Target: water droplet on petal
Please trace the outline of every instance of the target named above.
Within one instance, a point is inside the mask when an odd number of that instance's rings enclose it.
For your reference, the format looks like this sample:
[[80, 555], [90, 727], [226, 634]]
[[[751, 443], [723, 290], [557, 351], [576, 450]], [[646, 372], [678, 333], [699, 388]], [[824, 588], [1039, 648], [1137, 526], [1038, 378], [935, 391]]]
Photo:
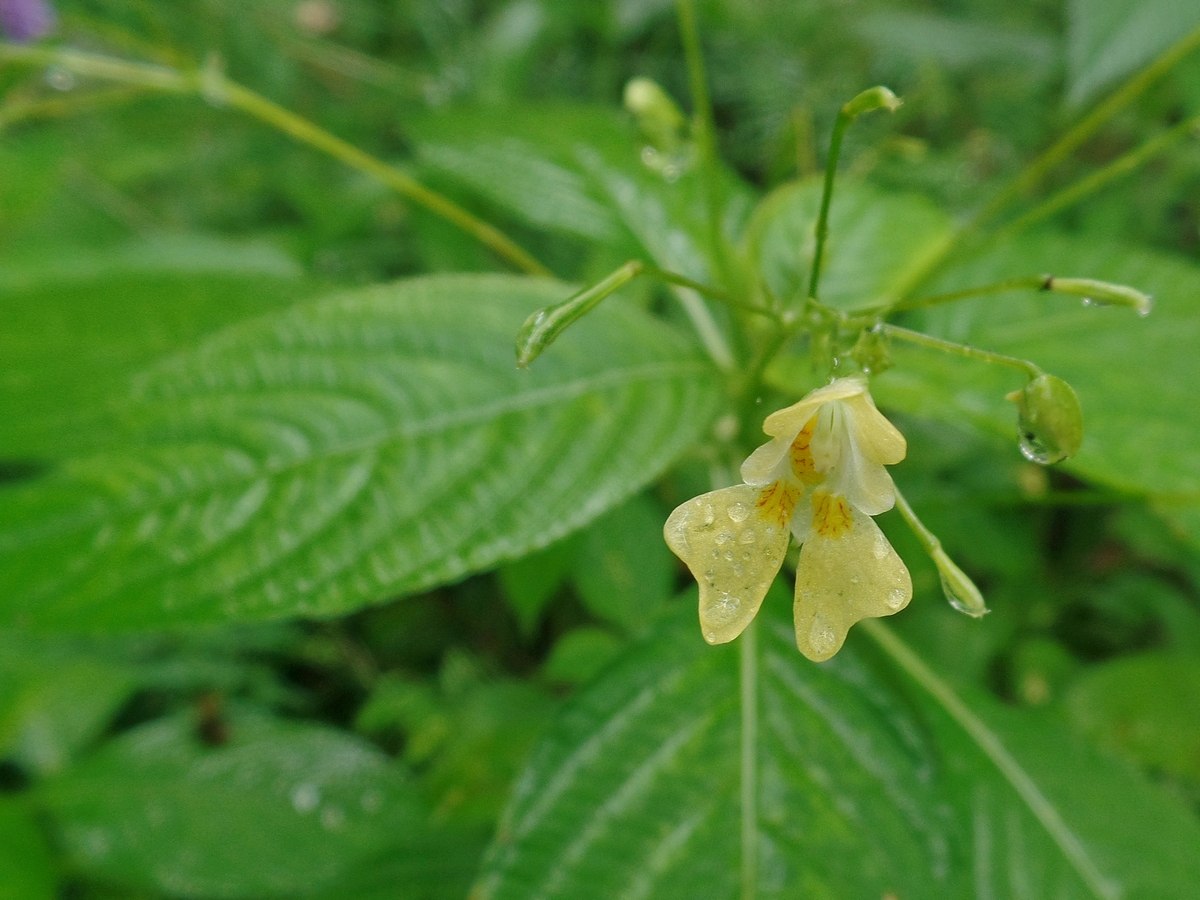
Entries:
[[885, 601], [888, 607], [894, 610], [897, 610], [904, 606], [909, 598], [908, 592], [901, 588], [893, 588], [888, 594]]
[[817, 617], [813, 622], [809, 637], [812, 650], [819, 654], [824, 654], [832, 650], [836, 643], [836, 636], [833, 630], [824, 619]]
[[727, 510], [728, 515], [731, 520], [736, 523], [741, 523], [749, 516], [750, 510], [746, 504], [739, 502], [734, 502]]

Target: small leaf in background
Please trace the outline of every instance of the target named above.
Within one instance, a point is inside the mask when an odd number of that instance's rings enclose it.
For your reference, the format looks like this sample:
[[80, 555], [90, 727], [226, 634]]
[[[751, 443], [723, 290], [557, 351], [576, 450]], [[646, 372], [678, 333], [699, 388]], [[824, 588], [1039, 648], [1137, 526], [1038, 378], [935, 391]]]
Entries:
[[133, 667], [118, 665], [113, 658], [91, 652], [80, 642], [45, 640], [11, 631], [0, 631], [0, 758], [16, 765], [29, 776], [46, 775], [60, 770], [70, 762], [76, 753], [97, 737], [136, 687]]
[[577, 552], [578, 536], [573, 536], [500, 566], [497, 572], [506, 600], [516, 617], [520, 631], [526, 637], [532, 636], [544, 612], [556, 593], [567, 581]]
[[598, 618], [618, 626], [630, 634], [637, 634], [646, 630], [674, 591], [676, 564], [661, 536], [664, 517], [662, 510], [645, 495], [637, 495], [597, 520], [580, 536], [572, 569], [572, 579], [586, 608]]
[[30, 807], [19, 798], [12, 798], [0, 795], [0, 900], [54, 900], [59, 896], [57, 866], [47, 837]]
[[1142, 0], [1133, 4], [1122, 0], [1071, 0], [1067, 5], [1068, 27], [1067, 31], [1068, 105], [1080, 107], [1090, 102], [1125, 76], [1129, 75], [1195, 29], [1200, 27], [1200, 5], [1176, 0]]
[[533, 683], [489, 674], [462, 653], [451, 653], [444, 664], [439, 684], [432, 684], [396, 675], [382, 678], [357, 716], [356, 729], [383, 742], [401, 742], [403, 759], [419, 774], [426, 798], [438, 821], [484, 829], [496, 818], [511, 783], [532, 742], [550, 716], [555, 701]]
[[721, 399], [714, 370], [681, 335], [642, 312], [616, 303], [597, 310], [564, 336], [535, 371], [517, 372], [511, 358], [511, 338], [527, 312], [563, 296], [564, 286], [544, 280], [500, 276], [427, 278], [338, 295], [243, 323], [145, 373], [118, 422], [123, 436], [106, 455], [66, 462], [53, 475], [4, 491], [0, 501], [0, 620], [66, 628], [139, 626], [336, 614], [459, 578], [567, 535], [646, 484], [707, 429]]
[[621, 638], [602, 628], [584, 627], [567, 632], [556, 641], [541, 669], [541, 676], [550, 683], [575, 686], [587, 683], [619, 655], [624, 643]]
[[[1145, 897], [1186, 899], [1200, 873], [1200, 829], [1190, 812], [1125, 768], [1081, 745], [1051, 719], [1009, 712], [969, 688], [960, 700], [910, 667], [911, 661], [889, 649], [894, 642], [856, 636], [833, 662], [816, 666], [796, 657], [786, 595], [775, 590], [760, 615], [758, 844], [761, 897], [915, 896]], [[722, 897], [739, 895], [739, 717], [736, 648], [709, 648], [695, 637], [692, 609], [683, 609], [568, 704], [531, 756], [484, 866], [476, 895], [483, 900], [503, 898]]]
[[390, 845], [397, 853], [425, 827], [425, 817], [408, 776], [379, 752], [360, 740], [327, 727], [276, 722], [245, 709], [229, 715], [229, 743], [214, 747], [201, 742], [189, 715], [144, 724], [99, 747], [91, 756], [38, 788], [36, 799], [53, 821], [59, 840], [75, 870], [90, 878], [149, 888], [173, 895], [227, 898], [301, 895], [341, 876]]
[[1067, 714], [1078, 729], [1096, 742], [1155, 772], [1186, 783], [1193, 798], [1200, 797], [1200, 660], [1177, 653], [1156, 652], [1117, 658], [1089, 668], [1069, 688], [1065, 700]]

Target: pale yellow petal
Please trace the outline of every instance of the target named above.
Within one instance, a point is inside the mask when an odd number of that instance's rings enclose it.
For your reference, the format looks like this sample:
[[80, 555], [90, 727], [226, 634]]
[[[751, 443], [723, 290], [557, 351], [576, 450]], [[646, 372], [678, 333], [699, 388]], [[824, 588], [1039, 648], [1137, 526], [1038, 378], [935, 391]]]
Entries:
[[869, 393], [865, 393], [847, 400], [846, 407], [848, 414], [848, 429], [850, 436], [865, 457], [873, 462], [885, 465], [893, 465], [903, 460], [906, 454], [906, 440], [899, 430], [877, 409]]
[[786, 473], [786, 466], [789, 460], [790, 447], [795, 435], [777, 437], [757, 448], [742, 464], [740, 471], [743, 481], [750, 485], [763, 486], [779, 478]]
[[836, 379], [831, 383], [811, 392], [795, 404], [770, 414], [764, 421], [764, 432], [774, 437], [787, 436], [789, 443], [822, 405], [834, 401], [843, 401], [866, 393], [867, 388], [865, 378], [859, 375]]
[[835, 535], [823, 534], [816, 521], [802, 549], [797, 571], [794, 611], [797, 645], [804, 655], [814, 661], [824, 661], [836, 654], [843, 644], [850, 627], [864, 618], [891, 615], [903, 609], [912, 597], [912, 584], [907, 568], [872, 519], [846, 505], [840, 512], [849, 512], [848, 522], [838, 514], [827, 531]]
[[[699, 584], [699, 610], [702, 635], [711, 644], [725, 643], [737, 637], [753, 619], [784, 558], [789, 538], [788, 526], [779, 522], [779, 503], [759, 504], [765, 490], [746, 485], [738, 485], [699, 496], [677, 507], [664, 525], [664, 537], [669, 547], [688, 567]], [[790, 519], [791, 507], [785, 510]]]

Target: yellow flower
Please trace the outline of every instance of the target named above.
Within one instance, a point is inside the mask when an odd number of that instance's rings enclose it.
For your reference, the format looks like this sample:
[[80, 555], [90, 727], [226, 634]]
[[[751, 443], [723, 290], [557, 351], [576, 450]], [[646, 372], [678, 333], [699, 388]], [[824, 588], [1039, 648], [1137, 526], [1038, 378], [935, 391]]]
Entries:
[[912, 595], [911, 579], [904, 564], [871, 517], [890, 509], [895, 501], [893, 481], [884, 467], [902, 461], [906, 451], [905, 437], [875, 408], [863, 376], [840, 378], [766, 418], [763, 431], [773, 439], [755, 450], [740, 469], [745, 483], [704, 494], [677, 507], [665, 523], [664, 536], [672, 551], [685, 562], [700, 585], [700, 630], [709, 644], [725, 643], [737, 637], [753, 619], [784, 558], [790, 534], [802, 545], [797, 570], [794, 611], [797, 646], [804, 655], [817, 662], [830, 658], [841, 648], [849, 628], [863, 618], [890, 615], [906, 607]]

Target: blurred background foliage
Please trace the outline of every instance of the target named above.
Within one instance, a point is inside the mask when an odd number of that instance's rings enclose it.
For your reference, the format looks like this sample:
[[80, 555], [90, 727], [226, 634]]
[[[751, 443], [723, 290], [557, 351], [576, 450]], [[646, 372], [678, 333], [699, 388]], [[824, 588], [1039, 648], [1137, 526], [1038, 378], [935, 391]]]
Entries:
[[[680, 606], [681, 571], [657, 536], [671, 506], [707, 486], [705, 468], [693, 460], [666, 483], [634, 496], [567, 537], [489, 572], [337, 618], [143, 632], [127, 635], [0, 632], [0, 897], [456, 897], [467, 892], [529, 750], [562, 705]], [[424, 273], [496, 269], [496, 262], [471, 239], [359, 174], [219, 105], [83, 81], [66, 72], [0, 67], [0, 299], [0, 479], [19, 486], [66, 454], [106, 445], [98, 405], [137, 371], [232, 323], [338, 288]], [[603, 205], [546, 206], [522, 187], [488, 182], [490, 166], [505, 166], [501, 145], [454, 157], [479, 122], [517, 122], [529, 141], [596, 120], [596, 145], [636, 133], [618, 107], [627, 80], [647, 75], [681, 101], [688, 93], [674, 5], [666, 0], [561, 3], [556, 0], [189, 0], [63, 0], [53, 42], [189, 68], [213, 59], [232, 77], [448, 194], [509, 232], [568, 281], [595, 278], [631, 255], [629, 238]], [[917, 600], [893, 627], [944, 676], [1019, 709], [1049, 711], [1084, 740], [1134, 767], [1200, 813], [1200, 546], [1194, 532], [1121, 491], [1025, 463], [1002, 436], [911, 416], [897, 417], [910, 442], [905, 490], [952, 554], [976, 577], [995, 612], [981, 623], [948, 613], [916, 542], [889, 531], [914, 573]], [[918, 191], [955, 217], [973, 209], [1110, 91], [1198, 22], [1188, 3], [1146, 2], [1132, 19], [1122, 1], [713, 0], [698, 5], [722, 154], [753, 192], [819, 171], [837, 107], [868, 84], [886, 83], [906, 100], [896, 116], [864, 119], [848, 136], [842, 169], [885, 190]], [[1061, 231], [1115, 244], [1134, 243], [1195, 261], [1200, 245], [1200, 142], [1192, 135], [1051, 222]], [[1200, 112], [1200, 54], [1192, 53], [1051, 175], [1043, 193], [1081, 178]], [[1156, 347], [1146, 346], [1138, 377], [1155, 390]]]

